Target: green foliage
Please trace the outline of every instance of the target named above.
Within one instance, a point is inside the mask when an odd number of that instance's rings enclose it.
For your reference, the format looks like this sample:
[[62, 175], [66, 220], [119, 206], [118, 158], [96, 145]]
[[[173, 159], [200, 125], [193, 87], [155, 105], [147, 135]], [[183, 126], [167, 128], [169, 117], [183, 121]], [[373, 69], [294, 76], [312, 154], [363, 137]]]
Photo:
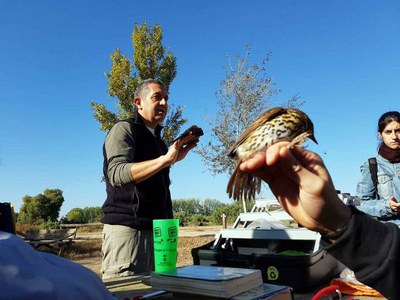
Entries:
[[45, 222], [53, 222], [57, 221], [59, 215], [60, 209], [64, 201], [63, 192], [58, 189], [46, 189], [43, 194], [39, 194], [33, 197], [27, 195], [23, 197], [23, 203], [20, 209], [18, 217], [18, 222], [21, 224], [41, 224]]
[[[94, 113], [94, 117], [100, 124], [100, 129], [107, 132], [117, 121], [129, 118], [133, 115], [134, 107], [133, 102], [135, 89], [140, 82], [149, 78], [159, 79], [164, 83], [167, 90], [176, 76], [177, 72], [176, 59], [172, 52], [166, 50], [162, 43], [163, 32], [160, 25], [155, 25], [148, 28], [145, 21], [141, 26], [135, 24], [132, 36], [132, 40], [134, 51], [132, 62], [117, 49], [110, 56], [112, 63], [110, 72], [105, 72], [108, 79], [108, 93], [110, 97], [119, 99], [116, 101], [117, 109], [117, 113], [109, 111], [104, 104], [100, 104], [92, 101], [91, 106]], [[178, 135], [181, 126], [188, 121], [182, 117], [183, 106], [178, 106], [175, 110], [171, 103], [171, 108], [164, 122], [165, 128], [163, 132], [163, 138], [167, 145]]]
[[207, 224], [209, 222], [209, 218], [205, 217], [207, 216], [199, 215], [194, 215], [191, 217], [190, 224], [190, 225], [195, 226], [203, 226]]
[[[232, 223], [237, 219], [238, 215], [244, 211], [242, 202], [238, 202], [236, 201], [232, 203], [231, 204], [218, 207], [211, 215], [210, 220], [213, 224], [222, 224], [223, 217], [223, 214], [225, 214], [227, 223]], [[247, 202], [246, 203], [246, 210], [249, 212], [254, 205], [254, 201], [249, 201]]]
[[82, 209], [80, 208], [74, 208], [69, 211], [66, 216], [64, 222], [69, 223], [73, 223], [82, 224], [99, 222], [103, 215], [103, 213], [101, 207], [86, 207]]
[[203, 226], [209, 223], [210, 221], [208, 216], [201, 215], [197, 214], [191, 214], [183, 211], [181, 212], [174, 212], [174, 218], [179, 219], [179, 225], [183, 227], [186, 226]]
[[225, 206], [225, 204], [215, 199], [205, 199], [203, 203], [203, 215], [209, 216], [212, 215], [213, 212], [221, 207]]
[[73, 208], [67, 213], [65, 218], [68, 223], [84, 223], [83, 220], [84, 220], [83, 213], [83, 209], [79, 208]]
[[174, 211], [173, 216], [175, 219], [179, 219], [179, 226], [188, 226], [190, 224], [190, 220], [191, 214], [188, 213], [183, 211], [179, 211], [181, 212], [175, 212]]
[[133, 61], [139, 76], [140, 81], [150, 78], [158, 79], [164, 82], [167, 90], [169, 90], [169, 86], [176, 75], [176, 59], [170, 50], [165, 55], [165, 49], [162, 45], [162, 29], [160, 25], [156, 25], [147, 29], [146, 22], [144, 22], [141, 27], [135, 24], [134, 28], [134, 32], [132, 36], [134, 51]]
[[[213, 199], [206, 199], [203, 201], [196, 199], [181, 199], [177, 200], [172, 200], [173, 206], [174, 218], [180, 219], [180, 226], [199, 226], [210, 223], [217, 225], [222, 225], [222, 215], [225, 214], [227, 219], [226, 219], [228, 223], [233, 223], [241, 212], [243, 212], [243, 204], [240, 202], [234, 202], [230, 204], [225, 204], [220, 201]], [[254, 205], [255, 201], [248, 201], [246, 204], [246, 210], [249, 212]]]
[[84, 213], [84, 217], [86, 221], [86, 223], [91, 223], [100, 222], [100, 221], [103, 216], [103, 214], [102, 207], [87, 207], [83, 209]]
[[213, 211], [213, 212], [210, 217], [210, 219], [211, 223], [216, 224], [223, 224], [223, 214], [227, 215], [226, 214], [226, 213], [228, 210], [228, 205], [223, 205], [225, 206], [222, 206]]
[[53, 221], [49, 219], [40, 224], [39, 228], [42, 229], [58, 229], [60, 225], [60, 222], [58, 221]]
[[199, 200], [197, 199], [181, 199], [177, 200], [172, 200], [172, 205], [174, 213], [175, 212], [184, 212], [190, 214], [197, 214], [201, 212], [202, 210], [202, 205], [201, 205]]
[[225, 205], [221, 201], [214, 199], [206, 199], [203, 201], [198, 200], [200, 199], [195, 199], [182, 199], [172, 200], [173, 212], [185, 212], [191, 214], [191, 215], [198, 214], [205, 216], [210, 216], [214, 210], [220, 207]]

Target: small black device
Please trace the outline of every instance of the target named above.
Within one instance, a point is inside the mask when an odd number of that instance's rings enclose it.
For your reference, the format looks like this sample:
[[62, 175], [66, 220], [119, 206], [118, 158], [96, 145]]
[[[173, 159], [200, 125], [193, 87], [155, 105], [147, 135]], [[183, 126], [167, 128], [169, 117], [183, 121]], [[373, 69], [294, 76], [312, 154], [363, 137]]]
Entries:
[[203, 135], [205, 135], [204, 134], [203, 130], [199, 127], [195, 125], [193, 125], [187, 129], [180, 135], [175, 139], [174, 138], [173, 143], [179, 139], [180, 139], [188, 135], [191, 131], [193, 135], [199, 137]]

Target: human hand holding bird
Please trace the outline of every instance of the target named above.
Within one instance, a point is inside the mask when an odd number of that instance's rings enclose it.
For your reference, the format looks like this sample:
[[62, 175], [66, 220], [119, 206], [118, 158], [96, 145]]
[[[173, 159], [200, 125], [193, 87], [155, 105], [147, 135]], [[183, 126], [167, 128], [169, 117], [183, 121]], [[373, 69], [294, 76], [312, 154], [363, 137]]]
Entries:
[[256, 193], [259, 193], [261, 188], [261, 179], [251, 174], [242, 172], [239, 168], [240, 164], [253, 156], [257, 153], [265, 150], [272, 145], [281, 141], [287, 141], [291, 142], [288, 147], [300, 144], [308, 138], [317, 143], [314, 134], [314, 127], [312, 122], [305, 113], [297, 109], [276, 107], [269, 110], [259, 117], [239, 138], [229, 151], [228, 156], [236, 160], [237, 165], [229, 180], [227, 188], [227, 192], [232, 199], [237, 200], [249, 200], [254, 199]]

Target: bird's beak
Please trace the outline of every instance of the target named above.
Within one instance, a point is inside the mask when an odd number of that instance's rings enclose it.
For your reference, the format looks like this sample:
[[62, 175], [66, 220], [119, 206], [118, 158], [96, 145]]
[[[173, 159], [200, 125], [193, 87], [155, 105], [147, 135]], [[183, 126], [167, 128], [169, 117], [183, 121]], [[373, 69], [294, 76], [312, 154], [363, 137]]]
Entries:
[[317, 140], [316, 139], [312, 133], [309, 137], [309, 138], [317, 144], [318, 144]]

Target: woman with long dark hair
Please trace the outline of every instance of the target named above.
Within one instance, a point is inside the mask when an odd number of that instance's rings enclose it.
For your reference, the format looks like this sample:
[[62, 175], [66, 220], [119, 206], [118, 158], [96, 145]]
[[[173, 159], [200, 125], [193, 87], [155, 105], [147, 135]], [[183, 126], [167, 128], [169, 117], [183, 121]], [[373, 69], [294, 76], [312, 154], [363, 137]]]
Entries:
[[397, 111], [390, 111], [385, 113], [379, 118], [378, 125], [378, 135], [381, 142], [378, 148], [378, 155], [374, 158], [367, 160], [361, 167], [361, 177], [357, 185], [357, 195], [361, 198], [361, 203], [359, 209], [375, 217], [380, 221], [396, 223], [400, 227], [400, 131], [400, 113]]

